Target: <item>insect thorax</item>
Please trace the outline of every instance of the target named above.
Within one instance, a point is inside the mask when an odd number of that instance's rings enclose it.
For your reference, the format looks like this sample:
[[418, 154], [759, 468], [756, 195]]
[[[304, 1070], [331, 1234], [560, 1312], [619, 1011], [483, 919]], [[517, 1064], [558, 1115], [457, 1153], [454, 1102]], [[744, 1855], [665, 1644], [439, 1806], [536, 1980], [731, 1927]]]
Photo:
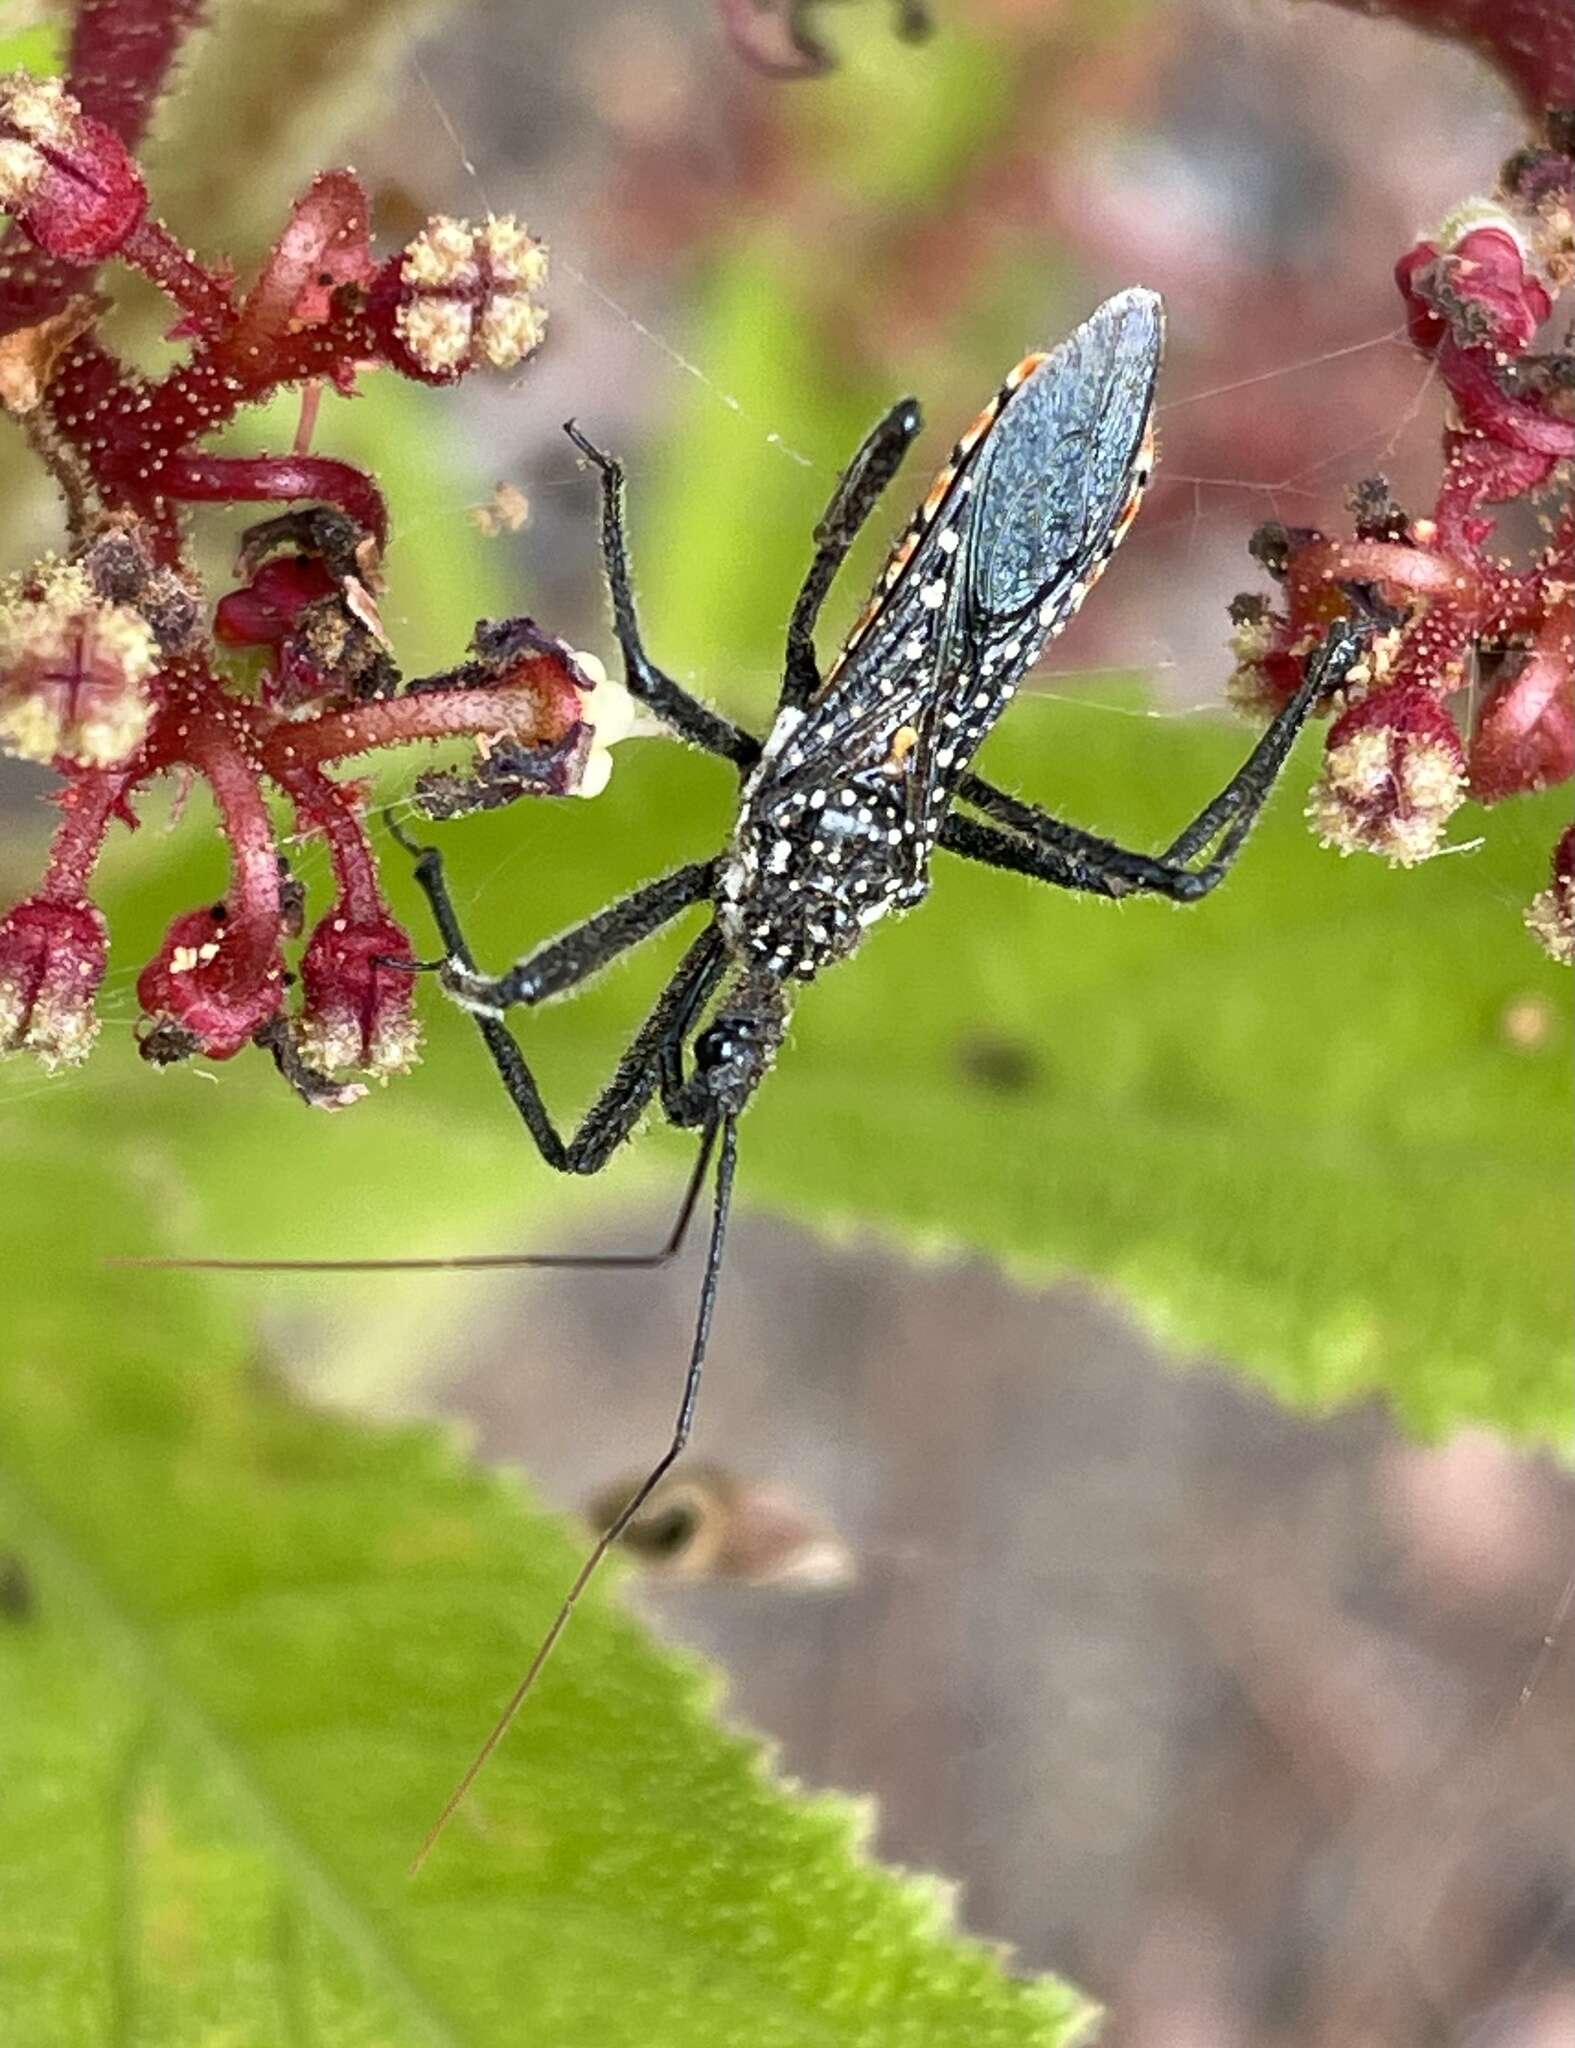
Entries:
[[829, 785], [802, 778], [786, 782], [773, 775], [770, 752], [745, 791], [737, 828], [720, 870], [717, 896], [719, 921], [733, 949], [786, 979], [807, 979], [853, 952], [869, 927], [886, 915], [912, 908], [927, 893], [930, 836], [908, 816], [906, 784], [882, 768], [855, 769]]

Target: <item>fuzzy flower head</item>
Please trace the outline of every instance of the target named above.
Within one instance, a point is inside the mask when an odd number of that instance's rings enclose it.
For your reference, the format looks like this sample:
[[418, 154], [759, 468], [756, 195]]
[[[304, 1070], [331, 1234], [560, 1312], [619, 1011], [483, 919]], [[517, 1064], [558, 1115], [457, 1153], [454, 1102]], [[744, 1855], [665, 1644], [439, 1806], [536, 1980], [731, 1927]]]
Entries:
[[1395, 865], [1412, 866], [1439, 851], [1445, 825], [1466, 794], [1464, 750], [1450, 716], [1434, 694], [1420, 685], [1396, 684], [1376, 690], [1344, 712], [1331, 728], [1322, 774], [1309, 802], [1308, 816], [1322, 841], [1344, 853], [1363, 850], [1385, 855]]
[[17, 905], [0, 923], [0, 1051], [30, 1051], [48, 1070], [80, 1062], [87, 1056], [99, 1028], [94, 1003], [107, 961], [107, 926], [101, 913], [89, 902], [56, 903], [37, 896]]
[[312, 1066], [331, 1077], [355, 1068], [381, 1079], [409, 1070], [418, 1057], [419, 1029], [414, 1012], [415, 975], [397, 962], [413, 962], [409, 938], [388, 914], [356, 918], [342, 900], [316, 928], [301, 960], [304, 1003], [295, 1034], [301, 1054]]
[[12, 213], [23, 232], [47, 253], [70, 263], [87, 264], [101, 260], [117, 250], [141, 219], [146, 205], [146, 189], [134, 161], [114, 131], [86, 114], [58, 80], [15, 71], [0, 78], [0, 207]]
[[1525, 912], [1526, 925], [1552, 959], [1563, 965], [1575, 965], [1575, 824], [1564, 832], [1555, 849], [1550, 885], [1535, 896]]
[[546, 249], [512, 216], [489, 217], [480, 227], [448, 216], [434, 216], [390, 267], [375, 297], [375, 311], [387, 337], [391, 360], [408, 375], [425, 382], [449, 383], [483, 360], [498, 369], [511, 370], [538, 348], [545, 334], [546, 315], [534, 296], [546, 281]]
[[79, 563], [56, 563], [0, 605], [0, 748], [24, 758], [46, 763], [60, 758], [83, 768], [110, 768], [127, 760], [142, 742], [153, 715], [153, 701], [149, 685], [162, 660], [155, 631], [137, 609], [102, 598]]

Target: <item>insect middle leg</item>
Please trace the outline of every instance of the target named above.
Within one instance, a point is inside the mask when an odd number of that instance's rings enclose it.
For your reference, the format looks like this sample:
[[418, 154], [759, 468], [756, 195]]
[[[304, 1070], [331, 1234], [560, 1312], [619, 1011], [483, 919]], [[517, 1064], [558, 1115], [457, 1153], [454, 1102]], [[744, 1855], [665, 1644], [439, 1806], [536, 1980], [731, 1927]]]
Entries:
[[533, 1004], [585, 980], [708, 894], [712, 863], [696, 863], [648, 885], [549, 944], [494, 981], [481, 974], [454, 907], [438, 849], [418, 846], [400, 837], [417, 858], [414, 877], [428, 899], [448, 957], [444, 977], [457, 999], [471, 1012], [509, 1098], [546, 1163], [558, 1171], [585, 1175], [599, 1171], [630, 1132], [659, 1086], [669, 1096], [681, 1084], [677, 1047], [720, 980], [726, 963], [719, 933], [710, 925], [691, 946], [605, 1088], [571, 1137], [559, 1133], [524, 1054], [502, 1014], [509, 1004]]
[[626, 685], [633, 696], [646, 705], [682, 738], [747, 770], [759, 759], [760, 745], [755, 738], [694, 697], [650, 659], [644, 647], [633, 588], [623, 514], [624, 475], [621, 463], [594, 445], [571, 420], [564, 428], [573, 444], [598, 469], [602, 494], [601, 545], [616, 634], [624, 656]]
[[[983, 863], [1025, 873], [1056, 885], [1114, 896], [1153, 892], [1181, 902], [1198, 900], [1219, 885], [1239, 855], [1307, 717], [1323, 697], [1340, 687], [1365, 651], [1372, 632], [1367, 623], [1340, 620], [1309, 659], [1301, 686], [1266, 728], [1241, 769], [1160, 855], [1154, 857], [1083, 831], [969, 773], [959, 782], [958, 797], [1011, 829], [1003, 831], [967, 818], [948, 817], [939, 839], [942, 846]], [[1214, 856], [1199, 867], [1191, 864], [1212, 845]]]
[[796, 601], [788, 629], [783, 687], [778, 708], [805, 708], [821, 682], [813, 637], [823, 603], [855, 540], [898, 468], [923, 422], [917, 400], [908, 398], [897, 402], [866, 437], [839, 480], [824, 514], [814, 529], [816, 551]]

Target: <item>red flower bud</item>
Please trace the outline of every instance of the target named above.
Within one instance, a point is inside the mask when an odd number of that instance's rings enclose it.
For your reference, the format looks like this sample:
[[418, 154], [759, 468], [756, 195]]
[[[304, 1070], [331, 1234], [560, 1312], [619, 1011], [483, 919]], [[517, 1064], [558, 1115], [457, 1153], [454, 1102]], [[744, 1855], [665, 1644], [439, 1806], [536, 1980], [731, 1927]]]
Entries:
[[1550, 787], [1575, 775], [1575, 688], [1572, 684], [1572, 651], [1566, 643], [1561, 654], [1539, 646], [1527, 652], [1517, 671], [1498, 683], [1482, 708], [1472, 746], [1470, 774], [1471, 793], [1479, 801], [1490, 804], [1520, 792]]
[[99, 1027], [93, 1003], [104, 973], [107, 955], [107, 928], [102, 914], [86, 899], [64, 905], [35, 897], [21, 903], [0, 922], [0, 1051], [29, 1050], [49, 1069], [78, 1062], [87, 1056]]
[[1347, 853], [1360, 849], [1382, 854], [1398, 865], [1410, 866], [1437, 852], [1445, 823], [1465, 796], [1464, 752], [1459, 735], [1439, 698], [1419, 683], [1382, 686], [1344, 712], [1330, 730], [1322, 775], [1309, 800], [1308, 816], [1323, 842]]
[[307, 606], [336, 592], [337, 582], [323, 563], [299, 554], [272, 559], [258, 568], [245, 586], [228, 592], [215, 607], [215, 639], [234, 647], [278, 647], [295, 628]]
[[546, 281], [546, 250], [511, 216], [491, 217], [478, 228], [446, 216], [436, 216], [384, 272], [369, 310], [391, 365], [419, 382], [450, 383], [483, 360], [500, 369], [512, 369], [541, 344], [547, 317], [531, 296]]
[[1561, 965], [1575, 964], [1575, 825], [1571, 825], [1557, 843], [1553, 857], [1551, 885], [1534, 897], [1525, 914], [1526, 924], [1552, 958]]
[[199, 1053], [217, 1061], [235, 1056], [281, 1008], [284, 972], [275, 950], [268, 952], [237, 926], [223, 904], [184, 913], [173, 921], [158, 952], [138, 978], [137, 994], [150, 1023], [142, 1038], [143, 1055], [158, 1065]]
[[354, 919], [342, 900], [314, 931], [300, 965], [304, 1002], [296, 1033], [300, 1052], [313, 1066], [330, 1075], [355, 1067], [381, 1078], [406, 1070], [416, 1061], [420, 1032], [414, 1013], [415, 975], [384, 963], [389, 960], [414, 961], [408, 936], [389, 915]]
[[1551, 310], [1552, 298], [1542, 282], [1528, 267], [1526, 252], [1504, 209], [1480, 203], [1444, 224], [1437, 241], [1421, 241], [1395, 264], [1395, 280], [1407, 304], [1409, 339], [1421, 350], [1431, 354], [1449, 332], [1460, 347], [1481, 347], [1505, 354], [1519, 354], [1529, 346]]
[[16, 71], [0, 79], [0, 205], [12, 212], [19, 226], [42, 250], [67, 262], [89, 265], [119, 249], [145, 213], [146, 190], [135, 162], [113, 129], [85, 114], [59, 81]]

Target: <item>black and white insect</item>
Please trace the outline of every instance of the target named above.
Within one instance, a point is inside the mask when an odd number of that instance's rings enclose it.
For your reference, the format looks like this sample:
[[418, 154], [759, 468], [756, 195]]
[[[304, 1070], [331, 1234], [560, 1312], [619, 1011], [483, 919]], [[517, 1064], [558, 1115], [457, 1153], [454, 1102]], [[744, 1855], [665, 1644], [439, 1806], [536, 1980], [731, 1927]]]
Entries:
[[[437, 850], [406, 843], [443, 938], [445, 989], [473, 1015], [510, 1099], [548, 1166], [579, 1175], [601, 1170], [655, 1099], [670, 1123], [700, 1133], [699, 1155], [669, 1239], [657, 1252], [616, 1257], [503, 1256], [398, 1262], [412, 1266], [655, 1265], [677, 1254], [714, 1165], [711, 1229], [693, 1341], [672, 1436], [662, 1455], [590, 1552], [519, 1687], [422, 1848], [424, 1856], [514, 1717], [595, 1569], [679, 1457], [690, 1435], [716, 1296], [736, 1162], [738, 1121], [783, 1046], [796, 989], [851, 955], [874, 924], [922, 902], [936, 851], [1110, 899], [1147, 891], [1185, 904], [1205, 897], [1229, 871], [1311, 708], [1343, 681], [1365, 648], [1366, 627], [1342, 620], [1308, 662], [1304, 681], [1228, 784], [1158, 857], [1121, 847], [1065, 823], [973, 774], [969, 763], [1045, 646], [1073, 615], [1132, 523], [1154, 459], [1153, 408], [1164, 326], [1159, 297], [1137, 288], [1110, 299], [1054, 351], [1026, 356], [957, 443], [890, 558], [870, 600], [823, 677], [813, 631], [841, 564], [921, 426], [916, 401], [896, 404], [866, 438], [831, 497], [789, 626], [780, 704], [763, 743], [696, 699], [648, 658], [639, 629], [626, 546], [621, 467], [571, 426], [573, 442], [601, 474], [603, 556], [629, 691], [680, 737], [733, 763], [742, 781], [736, 826], [723, 853], [659, 877], [493, 978], [478, 968], [457, 916]], [[710, 913], [604, 1090], [570, 1136], [560, 1135], [505, 1015], [566, 993], [694, 906]]]

